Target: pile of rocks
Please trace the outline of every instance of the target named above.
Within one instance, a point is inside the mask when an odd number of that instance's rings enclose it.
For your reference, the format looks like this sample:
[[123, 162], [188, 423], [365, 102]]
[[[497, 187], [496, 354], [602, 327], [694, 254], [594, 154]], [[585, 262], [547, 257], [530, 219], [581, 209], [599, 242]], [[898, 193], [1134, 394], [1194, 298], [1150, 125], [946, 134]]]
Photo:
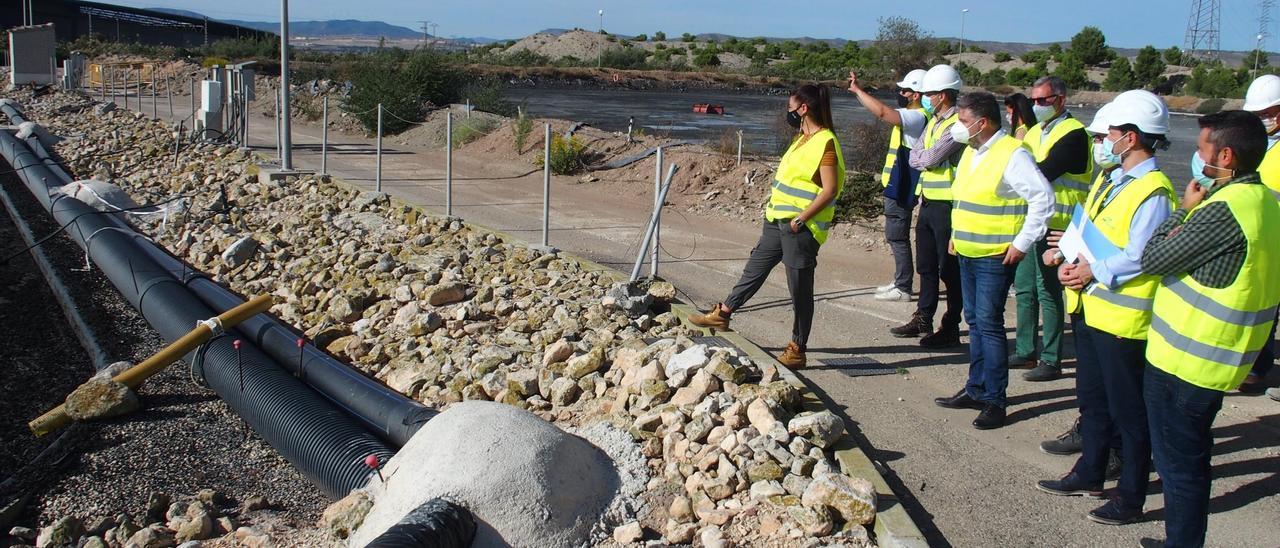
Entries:
[[237, 506], [230, 498], [212, 489], [204, 489], [194, 496], [176, 500], [163, 493], [153, 493], [146, 508], [134, 515], [122, 514], [112, 517], [103, 516], [86, 519], [64, 517], [37, 531], [22, 527], [14, 527], [8, 534], [21, 543], [33, 543], [38, 547], [53, 547], [74, 546], [82, 548], [132, 547], [141, 548], [156, 548], [168, 546], [198, 546], [201, 541], [224, 536], [232, 537], [245, 546], [264, 547], [274, 545], [270, 535], [256, 528], [236, 525], [236, 516], [246, 516], [251, 513], [267, 509], [270, 505], [265, 498], [258, 496], [248, 498]]
[[[629, 432], [650, 462], [649, 513], [636, 516], [643, 536], [663, 535], [668, 542], [689, 542], [713, 527], [735, 542], [734, 524], [775, 516], [777, 538], [831, 536], [840, 526], [857, 531], [875, 518], [875, 494], [869, 482], [841, 475], [830, 450], [846, 434], [842, 421], [831, 412], [801, 413], [799, 391], [737, 350], [694, 344], [695, 330], [670, 313], [636, 310], [634, 295], [610, 293], [614, 278], [566, 257], [545, 254], [456, 220], [431, 218], [380, 193], [356, 191], [316, 175], [280, 182], [259, 182], [251, 157], [233, 148], [210, 144], [184, 145], [175, 163], [173, 135], [161, 125], [121, 111], [99, 113], [73, 96], [57, 94], [27, 107], [30, 115], [68, 138], [58, 149], [78, 176], [97, 175], [127, 190], [138, 203], [161, 203], [182, 195], [181, 207], [132, 220], [174, 253], [243, 295], [270, 293], [278, 300], [271, 312], [301, 330], [317, 344], [406, 395], [440, 408], [465, 400], [491, 400], [524, 408], [567, 429], [605, 420]], [[667, 284], [657, 284], [639, 301], [670, 301], [675, 290]], [[633, 523], [618, 536], [634, 538]]]

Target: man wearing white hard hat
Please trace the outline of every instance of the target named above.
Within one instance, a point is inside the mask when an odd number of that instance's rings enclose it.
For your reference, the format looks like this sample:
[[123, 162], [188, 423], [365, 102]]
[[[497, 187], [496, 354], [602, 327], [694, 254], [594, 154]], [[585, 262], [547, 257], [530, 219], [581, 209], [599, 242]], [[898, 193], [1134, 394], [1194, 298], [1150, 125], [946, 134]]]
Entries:
[[[1084, 204], [1090, 220], [1102, 236], [1119, 251], [1092, 264], [1082, 256], [1069, 258], [1059, 269], [1059, 278], [1068, 291], [1067, 301], [1077, 348], [1076, 386], [1081, 416], [1082, 455], [1064, 478], [1039, 482], [1037, 488], [1050, 494], [1101, 496], [1114, 438], [1119, 438], [1123, 465], [1113, 498], [1088, 514], [1089, 520], [1110, 525], [1130, 524], [1141, 518], [1147, 493], [1151, 444], [1143, 392], [1146, 341], [1152, 320], [1152, 303], [1161, 278], [1142, 272], [1142, 253], [1158, 226], [1173, 213], [1176, 193], [1168, 177], [1158, 169], [1154, 153], [1166, 145], [1170, 114], [1163, 100], [1148, 91], [1138, 90], [1120, 94], [1104, 113], [1108, 136], [1094, 148], [1099, 165], [1120, 165], [1110, 176], [1095, 183]], [[1044, 257], [1050, 264], [1063, 262], [1060, 254]]]
[[921, 145], [921, 138], [929, 117], [921, 106], [921, 81], [927, 72], [921, 68], [910, 72], [897, 84], [898, 108], [891, 108], [868, 93], [859, 85], [856, 73], [850, 72], [849, 90], [870, 113], [892, 126], [886, 161], [881, 176], [884, 197], [885, 237], [891, 249], [895, 265], [893, 282], [878, 288], [875, 299], [885, 301], [909, 301], [912, 293], [914, 274], [910, 234], [912, 214], [917, 199], [915, 190], [920, 173], [909, 165], [910, 152]]
[[[1245, 99], [1244, 110], [1255, 113], [1261, 119], [1268, 134], [1268, 151], [1258, 171], [1264, 184], [1269, 187], [1276, 196], [1280, 199], [1280, 147], [1276, 146], [1280, 141], [1280, 76], [1270, 74], [1259, 77], [1252, 82], [1247, 91]], [[1274, 343], [1264, 346], [1250, 372], [1240, 387], [1240, 392], [1255, 393], [1261, 390], [1265, 377], [1274, 366], [1275, 358]], [[1268, 389], [1267, 394], [1273, 399], [1280, 401], [1280, 389]], [[1270, 339], [1274, 341], [1275, 336], [1274, 327]]]
[[[951, 236], [952, 184], [955, 177], [955, 168], [965, 147], [952, 139], [949, 128], [957, 122], [955, 103], [962, 85], [958, 72], [949, 65], [936, 65], [928, 70], [921, 81], [922, 105], [930, 117], [924, 131], [922, 147], [913, 150], [909, 165], [921, 172], [919, 185], [921, 204], [916, 227], [916, 265], [920, 280], [920, 291], [915, 314], [908, 322], [889, 331], [893, 336], [902, 338], [921, 337], [920, 345], [929, 348], [942, 348], [959, 345], [959, 324], [962, 318], [963, 299], [957, 258], [947, 252]], [[947, 286], [947, 308], [937, 331], [933, 331], [933, 320], [938, 308], [940, 281]]]

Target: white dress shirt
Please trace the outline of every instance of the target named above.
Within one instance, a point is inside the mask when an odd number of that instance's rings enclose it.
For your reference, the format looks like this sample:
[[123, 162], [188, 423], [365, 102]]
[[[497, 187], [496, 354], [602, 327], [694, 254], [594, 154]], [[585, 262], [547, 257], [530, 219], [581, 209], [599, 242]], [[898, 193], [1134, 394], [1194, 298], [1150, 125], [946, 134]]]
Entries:
[[[1014, 152], [1007, 165], [996, 190], [998, 196], [1006, 199], [1021, 198], [1027, 202], [1028, 210], [1022, 226], [1012, 245], [1023, 253], [1028, 253], [1036, 242], [1043, 238], [1047, 230], [1047, 222], [1053, 213], [1056, 200], [1050, 183], [1039, 170], [1030, 152], [1020, 146]], [[974, 150], [972, 160], [969, 165], [970, 171], [977, 168], [992, 144], [1006, 135], [1004, 130], [1000, 129], [981, 146]]]

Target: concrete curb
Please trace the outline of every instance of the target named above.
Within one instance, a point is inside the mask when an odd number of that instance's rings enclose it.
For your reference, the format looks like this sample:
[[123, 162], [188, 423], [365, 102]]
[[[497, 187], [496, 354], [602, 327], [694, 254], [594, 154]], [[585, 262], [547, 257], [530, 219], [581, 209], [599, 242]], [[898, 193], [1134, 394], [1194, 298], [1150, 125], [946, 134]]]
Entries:
[[[877, 544], [883, 548], [928, 548], [926, 539], [863, 449], [848, 436], [835, 447], [835, 456], [845, 474], [870, 480], [877, 491], [877, 515], [873, 530]], [[743, 351], [762, 367], [775, 369], [779, 377], [797, 389], [801, 394], [803, 408], [808, 411], [820, 411], [827, 408], [797, 375], [777, 362], [775, 358], [750, 340], [733, 331], [717, 331], [716, 335], [723, 337]], [[573, 254], [561, 251], [556, 255], [579, 262], [584, 270], [604, 273], [614, 281], [626, 282], [630, 276], [617, 270]], [[527, 246], [532, 244], [499, 230], [463, 220], [465, 227], [478, 232], [494, 234], [509, 242], [520, 242]], [[428, 213], [423, 207], [388, 194], [391, 203], [398, 207], [407, 207], [417, 210], [424, 218], [445, 219], [443, 215]], [[671, 305], [671, 312], [686, 322], [689, 316], [701, 313], [696, 308], [677, 302]], [[333, 183], [355, 191], [364, 192], [368, 190], [329, 175], [323, 175]]]

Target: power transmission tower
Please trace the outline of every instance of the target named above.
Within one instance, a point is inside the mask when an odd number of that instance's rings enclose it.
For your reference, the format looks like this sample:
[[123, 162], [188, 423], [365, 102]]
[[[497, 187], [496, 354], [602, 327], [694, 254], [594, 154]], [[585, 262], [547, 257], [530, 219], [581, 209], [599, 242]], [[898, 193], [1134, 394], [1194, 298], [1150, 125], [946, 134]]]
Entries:
[[1192, 0], [1184, 47], [1186, 54], [1194, 58], [1203, 59], [1211, 59], [1216, 57], [1220, 48], [1220, 36], [1221, 4], [1220, 0]]
[[1258, 49], [1264, 51], [1266, 50], [1267, 41], [1271, 34], [1270, 30], [1272, 22], [1272, 11], [1275, 6], [1275, 0], [1259, 0], [1258, 41]]
[[430, 41], [430, 31], [431, 21], [419, 21], [421, 24], [421, 28], [424, 34], [424, 43]]

